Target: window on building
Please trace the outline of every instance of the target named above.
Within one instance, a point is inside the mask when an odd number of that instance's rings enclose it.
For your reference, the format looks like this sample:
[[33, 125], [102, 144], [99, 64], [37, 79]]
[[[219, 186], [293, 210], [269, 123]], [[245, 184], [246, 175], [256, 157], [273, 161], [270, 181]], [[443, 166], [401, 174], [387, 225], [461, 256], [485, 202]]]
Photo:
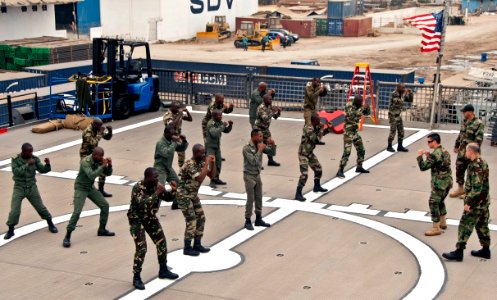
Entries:
[[37, 7], [37, 5], [32, 5], [32, 11], [35, 12], [38, 10]]
[[42, 11], [47, 11], [47, 5], [43, 4], [45, 5], [42, 5]]
[[21, 6], [21, 10], [22, 12], [26, 12], [27, 10], [27, 6]]
[[1, 13], [7, 13], [7, 7], [5, 6], [1, 6], [0, 9]]

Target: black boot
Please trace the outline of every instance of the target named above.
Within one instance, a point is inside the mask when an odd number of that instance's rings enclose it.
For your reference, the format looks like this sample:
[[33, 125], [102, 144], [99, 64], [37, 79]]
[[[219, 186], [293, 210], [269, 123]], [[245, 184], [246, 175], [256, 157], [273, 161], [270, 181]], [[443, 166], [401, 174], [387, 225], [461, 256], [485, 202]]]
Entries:
[[226, 185], [226, 182], [223, 181], [218, 178], [215, 178], [211, 180], [211, 185]]
[[455, 251], [447, 253], [443, 253], [442, 256], [447, 259], [450, 260], [463, 261], [463, 249], [459, 249], [459, 248], [455, 250]]
[[273, 158], [272, 156], [268, 156], [268, 166], [280, 166], [280, 163], [276, 162]]
[[199, 252], [193, 249], [191, 245], [191, 240], [186, 240], [185, 238], [184, 243], [184, 247], [183, 254], [185, 255], [194, 256], [198, 256], [199, 254]]
[[145, 288], [145, 286], [140, 276], [140, 273], [135, 273], [133, 277], [133, 285], [136, 289], [140, 290], [144, 290]]
[[179, 277], [178, 274], [169, 271], [169, 270], [167, 266], [167, 261], [160, 263], [160, 268], [158, 276], [161, 279], [176, 279]]
[[264, 222], [261, 216], [262, 215], [256, 215], [256, 219], [254, 223], [255, 226], [267, 227], [271, 227], [272, 226], [268, 223]]
[[55, 226], [52, 221], [52, 219], [47, 219], [48, 228], [51, 233], [58, 233], [58, 229]]
[[100, 193], [101, 193], [103, 197], [112, 197], [112, 194], [105, 192], [104, 188], [104, 184], [100, 183], [98, 184], [99, 188], [98, 189]]
[[478, 250], [472, 250], [471, 253], [472, 256], [479, 257], [487, 259], [490, 259], [491, 257], [491, 253], [488, 246], [484, 246], [482, 249]]
[[63, 247], [68, 248], [71, 246], [71, 240], [70, 242], [71, 236], [72, 231], [71, 233], [71, 231], [67, 231], [63, 241]]
[[361, 166], [357, 166], [355, 172], [358, 173], [370, 173], [370, 171], [365, 169]]
[[101, 225], [98, 230], [97, 233], [98, 236], [115, 236], [115, 233], [110, 231], [105, 228], [106, 227]]
[[341, 179], [345, 178], [345, 176], [343, 172], [343, 169], [339, 169], [336, 175], [337, 177]]
[[175, 200], [177, 199], [175, 199], [172, 204], [171, 207], [172, 210], [177, 210], [179, 209], [178, 202]]
[[323, 142], [320, 140], [319, 139], [317, 143], [316, 141], [316, 145], [325, 145], [325, 142]]
[[206, 253], [210, 251], [210, 248], [208, 247], [204, 247], [201, 243], [201, 238], [195, 238], [194, 241], [193, 250], [194, 250], [200, 253]]
[[388, 146], [386, 150], [390, 152], [395, 152], [395, 149], [392, 147], [392, 143], [388, 143]]
[[328, 190], [324, 188], [320, 185], [320, 179], [314, 179], [314, 185], [313, 192], [327, 192]]
[[401, 140], [399, 140], [398, 143], [397, 151], [402, 152], [406, 152], [410, 151], [406, 148], [404, 148], [402, 143], [404, 142]]
[[303, 187], [299, 186], [298, 185], [295, 196], [295, 200], [296, 200], [303, 202], [307, 200], [305, 199], [307, 198], [303, 197], [302, 192]]
[[4, 235], [4, 239], [7, 240], [14, 236], [15, 235], [14, 230], [14, 226], [9, 226], [8, 232]]
[[251, 222], [250, 218], [246, 218], [245, 225], [244, 223], [244, 228], [248, 230], [254, 230], [254, 228]]

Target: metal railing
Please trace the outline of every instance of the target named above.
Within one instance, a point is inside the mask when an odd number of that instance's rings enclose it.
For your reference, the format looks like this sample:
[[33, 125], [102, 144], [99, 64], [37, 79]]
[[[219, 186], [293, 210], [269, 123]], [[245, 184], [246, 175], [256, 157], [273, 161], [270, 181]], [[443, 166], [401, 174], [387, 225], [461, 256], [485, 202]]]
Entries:
[[8, 94], [0, 99], [0, 126], [4, 126], [6, 125], [10, 127], [21, 124], [25, 123], [25, 120], [37, 120], [40, 118], [40, 114], [39, 101], [37, 92], [27, 92], [29, 93], [16, 94]]

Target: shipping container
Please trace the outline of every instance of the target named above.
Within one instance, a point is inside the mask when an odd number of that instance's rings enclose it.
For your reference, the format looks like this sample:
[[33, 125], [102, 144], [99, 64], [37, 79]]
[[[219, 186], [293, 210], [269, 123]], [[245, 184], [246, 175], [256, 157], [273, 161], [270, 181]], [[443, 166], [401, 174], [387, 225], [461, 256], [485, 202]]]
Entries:
[[295, 33], [299, 35], [299, 37], [304, 38], [308, 38], [315, 37], [316, 35], [316, 21], [314, 20], [310, 20], [306, 19], [306, 20], [285, 19], [281, 19], [281, 24], [283, 28], [293, 33]]
[[341, 19], [354, 16], [355, 10], [354, 4], [353, 4], [351, 0], [330, 0], [328, 3], [328, 18], [337, 19]]
[[352, 18], [347, 18], [343, 20], [343, 37], [356, 37], [365, 36], [372, 31], [372, 17], [354, 17]]
[[76, 8], [77, 14], [78, 30], [78, 34], [89, 35], [90, 31], [90, 28], [97, 27], [101, 27], [100, 12], [100, 0], [85, 0], [77, 3], [77, 10]]
[[328, 35], [331, 36], [342, 36], [343, 34], [343, 19], [328, 19]]
[[321, 18], [323, 19], [315, 19], [316, 23], [316, 35], [319, 36], [324, 36], [328, 35], [328, 20], [325, 18]]

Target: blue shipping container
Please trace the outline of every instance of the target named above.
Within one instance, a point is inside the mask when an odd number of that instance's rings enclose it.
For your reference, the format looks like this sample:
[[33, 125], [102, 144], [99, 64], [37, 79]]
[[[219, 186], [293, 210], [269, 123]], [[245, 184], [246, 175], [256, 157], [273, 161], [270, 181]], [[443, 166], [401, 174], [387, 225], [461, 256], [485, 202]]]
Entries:
[[468, 9], [468, 13], [475, 13], [478, 9], [482, 11], [483, 12], [495, 12], [497, 9], [497, 0], [473, 0], [467, 1], [465, 0], [460, 2], [462, 6], [461, 10], [464, 14], [467, 8]]
[[77, 3], [77, 11], [78, 31], [80, 34], [89, 35], [90, 31], [90, 28], [95, 27], [101, 27], [100, 10], [100, 0], [86, 0]]
[[340, 19], [354, 16], [355, 10], [354, 6], [355, 2], [355, 0], [353, 4], [353, 2], [349, 0], [333, 0], [328, 2], [328, 18]]
[[328, 35], [333, 36], [343, 36], [343, 19], [328, 19]]

